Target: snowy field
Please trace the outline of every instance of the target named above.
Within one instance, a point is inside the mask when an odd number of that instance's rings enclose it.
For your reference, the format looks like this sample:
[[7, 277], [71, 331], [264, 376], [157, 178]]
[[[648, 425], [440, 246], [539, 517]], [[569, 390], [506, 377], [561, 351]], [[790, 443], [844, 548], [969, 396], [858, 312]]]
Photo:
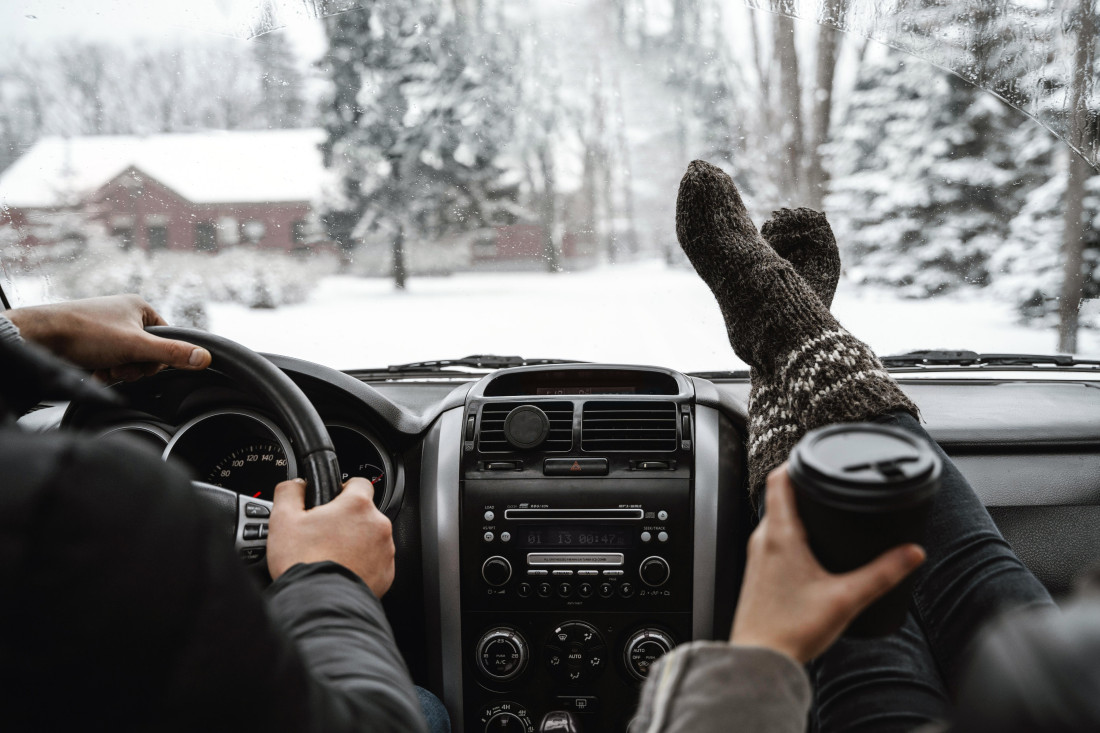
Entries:
[[[641, 263], [552, 276], [540, 273], [462, 274], [446, 278], [411, 278], [406, 292], [397, 292], [389, 280], [336, 276], [323, 279], [306, 303], [272, 310], [253, 310], [238, 304], [209, 305], [212, 330], [261, 351], [296, 356], [343, 369], [479, 354], [497, 354], [659, 365], [686, 371], [745, 368], [728, 346], [720, 314], [708, 290], [693, 272], [656, 263]], [[1008, 305], [991, 301], [980, 293], [926, 300], [902, 300], [883, 290], [856, 290], [842, 280], [833, 311], [848, 329], [871, 344], [882, 355], [923, 348], [969, 349], [981, 352], [1055, 353], [1056, 339], [1053, 330], [1020, 326]], [[1081, 331], [1083, 356], [1100, 356], [1100, 333]]]

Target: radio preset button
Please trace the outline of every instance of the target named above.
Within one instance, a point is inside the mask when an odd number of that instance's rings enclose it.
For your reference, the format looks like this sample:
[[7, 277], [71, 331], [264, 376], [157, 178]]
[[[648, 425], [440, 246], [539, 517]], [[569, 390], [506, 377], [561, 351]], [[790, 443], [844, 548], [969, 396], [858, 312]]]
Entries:
[[664, 510], [660, 510], [657, 514], [658, 520], [663, 521], [668, 520], [668, 512]]
[[567, 598], [571, 596], [573, 591], [572, 584], [564, 582], [559, 584], [558, 589], [558, 595], [563, 598]]
[[599, 587], [599, 593], [601, 597], [606, 598], [610, 598], [613, 594], [613, 588], [611, 584], [604, 582]]
[[512, 569], [508, 560], [500, 556], [494, 556], [489, 558], [483, 563], [481, 573], [485, 582], [492, 586], [497, 587], [505, 585], [510, 579], [512, 574]]
[[521, 582], [518, 587], [517, 592], [519, 596], [525, 598], [531, 595], [532, 590], [532, 586], [526, 582]]
[[488, 522], [494, 521], [495, 517], [495, 513], [492, 511], [486, 511], [483, 516], [485, 521], [490, 521]]
[[537, 589], [537, 593], [540, 597], [545, 598], [549, 597], [552, 592], [552, 588], [550, 584], [546, 582], [538, 583]]
[[669, 537], [667, 532], [661, 531], [663, 532], [659, 532], [657, 537], [658, 541], [663, 543], [668, 541]]
[[633, 596], [634, 592], [634, 588], [632, 584], [628, 582], [623, 582], [619, 587], [619, 594], [624, 598], [628, 598]]
[[582, 598], [588, 598], [592, 596], [593, 592], [593, 586], [589, 583], [583, 583], [578, 586], [578, 595]]
[[652, 539], [652, 534], [648, 531], [643, 531], [640, 536], [641, 542], [650, 542]]

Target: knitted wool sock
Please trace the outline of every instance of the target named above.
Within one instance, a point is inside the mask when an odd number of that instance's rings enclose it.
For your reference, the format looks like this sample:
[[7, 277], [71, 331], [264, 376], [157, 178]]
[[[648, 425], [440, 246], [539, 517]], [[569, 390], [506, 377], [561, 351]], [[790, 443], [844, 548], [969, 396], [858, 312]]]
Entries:
[[[831, 305], [840, 273], [840, 259], [835, 237], [824, 214], [807, 208], [792, 209], [784, 208], [776, 212], [761, 228], [760, 233], [777, 254], [788, 261], [810, 287], [826, 309]], [[757, 369], [750, 369], [751, 388], [748, 407], [750, 416], [748, 442], [750, 494], [755, 497], [770, 471], [786, 460], [791, 449], [805, 432], [791, 413], [782, 387], [763, 377]]]
[[869, 348], [842, 328], [807, 282], [762, 238], [751, 221], [733, 181], [719, 169], [702, 161], [691, 162], [679, 186], [676, 220], [678, 241], [696, 270], [715, 295], [727, 327], [727, 333], [736, 354], [785, 397], [788, 414], [805, 431], [832, 423], [866, 420], [899, 408], [917, 416], [918, 410], [903, 393]]

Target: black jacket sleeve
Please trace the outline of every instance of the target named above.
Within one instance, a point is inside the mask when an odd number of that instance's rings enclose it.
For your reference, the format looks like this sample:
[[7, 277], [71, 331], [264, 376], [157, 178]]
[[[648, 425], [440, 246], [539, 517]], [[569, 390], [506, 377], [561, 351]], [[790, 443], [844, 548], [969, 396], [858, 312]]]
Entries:
[[296, 567], [271, 588], [271, 607], [201, 506], [183, 472], [162, 463], [154, 453], [107, 440], [58, 435], [27, 435], [13, 428], [0, 430], [0, 685], [4, 698], [2, 726], [5, 730], [220, 731], [425, 731], [412, 684], [377, 601], [363, 584], [332, 563]]

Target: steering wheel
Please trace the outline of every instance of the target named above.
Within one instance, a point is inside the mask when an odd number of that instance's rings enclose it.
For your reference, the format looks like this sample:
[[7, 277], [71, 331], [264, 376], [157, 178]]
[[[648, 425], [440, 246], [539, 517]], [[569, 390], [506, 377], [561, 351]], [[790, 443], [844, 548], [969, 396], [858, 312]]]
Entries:
[[[300, 474], [307, 482], [306, 508], [329, 502], [341, 491], [342, 483], [336, 455], [329, 433], [316, 410], [299, 387], [284, 373], [261, 355], [231, 340], [199, 330], [172, 326], [155, 326], [145, 329], [150, 333], [168, 339], [181, 340], [206, 348], [212, 355], [211, 368], [227, 376], [255, 394], [278, 418], [290, 441]], [[271, 502], [242, 496], [233, 491], [195, 480], [194, 486], [203, 500], [215, 510], [218, 519], [232, 535], [239, 553], [246, 561], [258, 561], [264, 557]]]

